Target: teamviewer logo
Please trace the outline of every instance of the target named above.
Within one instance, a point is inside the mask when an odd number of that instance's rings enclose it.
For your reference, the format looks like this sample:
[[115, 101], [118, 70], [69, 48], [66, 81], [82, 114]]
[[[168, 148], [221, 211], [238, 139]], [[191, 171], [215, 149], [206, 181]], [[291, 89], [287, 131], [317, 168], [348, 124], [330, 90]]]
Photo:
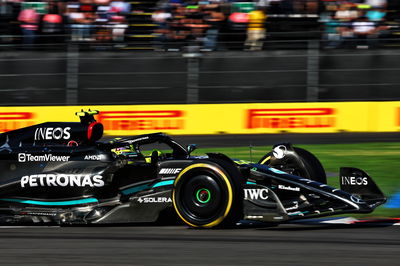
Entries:
[[19, 153], [18, 156], [18, 161], [21, 162], [25, 162], [26, 160], [26, 154], [24, 153]]

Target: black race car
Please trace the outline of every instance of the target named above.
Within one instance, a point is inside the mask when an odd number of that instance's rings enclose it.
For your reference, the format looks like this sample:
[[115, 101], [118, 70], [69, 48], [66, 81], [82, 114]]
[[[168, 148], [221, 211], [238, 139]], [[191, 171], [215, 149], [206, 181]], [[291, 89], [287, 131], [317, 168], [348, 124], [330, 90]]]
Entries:
[[114, 224], [119, 223], [152, 222], [162, 219], [170, 210], [189, 226], [207, 228], [232, 224], [243, 219], [278, 223], [290, 220], [344, 213], [369, 213], [387, 200], [375, 183], [363, 170], [346, 167], [340, 169], [341, 190], [326, 184], [326, 174], [318, 159], [309, 152], [286, 143], [276, 145], [257, 163], [232, 159], [223, 154], [209, 153], [203, 156], [192, 156], [195, 145], [183, 146], [164, 134], [158, 133], [101, 141], [104, 127], [93, 118], [97, 111], [78, 112], [81, 122], [48, 122], [0, 134], [0, 223]]

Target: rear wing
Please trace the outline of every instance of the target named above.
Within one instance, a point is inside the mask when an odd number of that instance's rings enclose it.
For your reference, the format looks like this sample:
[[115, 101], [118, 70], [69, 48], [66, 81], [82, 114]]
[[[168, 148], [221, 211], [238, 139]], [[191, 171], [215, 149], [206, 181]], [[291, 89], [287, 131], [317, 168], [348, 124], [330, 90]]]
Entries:
[[358, 199], [365, 201], [369, 206], [373, 208], [386, 202], [387, 198], [382, 192], [370, 176], [364, 171], [360, 169], [351, 167], [341, 167], [340, 170], [340, 185], [342, 190], [353, 195]]

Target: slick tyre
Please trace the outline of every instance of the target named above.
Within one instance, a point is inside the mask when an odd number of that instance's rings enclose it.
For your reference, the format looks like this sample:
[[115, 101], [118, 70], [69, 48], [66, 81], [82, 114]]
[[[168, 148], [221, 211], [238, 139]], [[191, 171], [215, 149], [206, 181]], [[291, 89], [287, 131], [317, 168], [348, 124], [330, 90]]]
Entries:
[[301, 148], [295, 147], [294, 149], [301, 159], [305, 167], [306, 168], [302, 170], [298, 170], [300, 175], [315, 181], [326, 184], [327, 183], [327, 179], [325, 171], [321, 163], [320, 162], [313, 154], [306, 150]]
[[272, 151], [268, 153], [260, 159], [259, 163], [262, 164], [267, 165], [271, 167], [277, 168], [288, 173], [306, 178], [322, 183], [327, 184], [327, 179], [325, 171], [322, 165], [318, 159], [313, 154], [306, 150], [298, 147], [293, 148], [299, 159], [302, 163], [296, 162], [287, 162], [271, 165], [271, 157], [273, 156]]
[[192, 227], [206, 228], [221, 227], [231, 225], [241, 219], [243, 214], [243, 179], [235, 166], [222, 160], [208, 160], [195, 163], [183, 169], [175, 180], [172, 195], [174, 208], [179, 217], [187, 224]]

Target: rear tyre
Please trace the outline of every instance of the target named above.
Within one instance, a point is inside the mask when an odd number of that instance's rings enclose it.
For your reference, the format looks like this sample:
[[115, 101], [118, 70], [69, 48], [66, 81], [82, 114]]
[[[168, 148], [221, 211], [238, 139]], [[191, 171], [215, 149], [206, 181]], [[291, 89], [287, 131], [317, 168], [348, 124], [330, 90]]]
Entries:
[[242, 208], [243, 194], [242, 178], [235, 166], [227, 162], [220, 160], [207, 161], [201, 162], [197, 162], [183, 169], [175, 180], [172, 196], [175, 210], [179, 217], [187, 224], [193, 227], [210, 228], [218, 226], [223, 226], [230, 225], [240, 220], [243, 214]]

